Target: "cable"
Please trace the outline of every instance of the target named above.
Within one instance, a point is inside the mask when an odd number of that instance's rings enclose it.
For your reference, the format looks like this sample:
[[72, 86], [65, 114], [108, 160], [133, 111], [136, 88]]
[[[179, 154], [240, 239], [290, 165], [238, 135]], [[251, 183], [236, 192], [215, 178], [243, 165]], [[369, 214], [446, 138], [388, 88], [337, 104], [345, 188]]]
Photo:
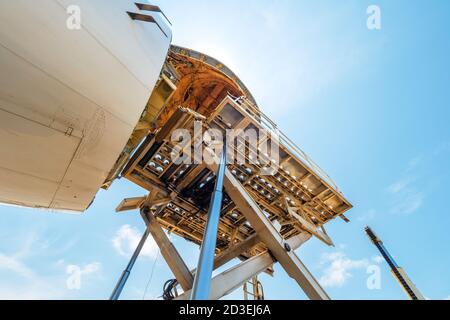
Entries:
[[175, 295], [174, 295], [173, 291], [175, 287], [178, 283], [176, 279], [171, 279], [166, 281], [163, 287], [163, 293], [162, 298], [165, 300], [171, 300], [175, 299]]
[[151, 272], [150, 277], [145, 288], [144, 294], [143, 295], [142, 300], [145, 300], [145, 295], [146, 297], [147, 292], [152, 280], [155, 267], [160, 254], [160, 250], [158, 250], [157, 254], [153, 263], [152, 269]]

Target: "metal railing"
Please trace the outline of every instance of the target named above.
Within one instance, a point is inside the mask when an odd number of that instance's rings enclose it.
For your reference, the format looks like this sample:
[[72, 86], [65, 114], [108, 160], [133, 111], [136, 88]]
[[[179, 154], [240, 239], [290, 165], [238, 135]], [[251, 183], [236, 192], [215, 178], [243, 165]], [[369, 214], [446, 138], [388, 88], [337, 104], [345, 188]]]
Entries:
[[268, 132], [278, 137], [279, 143], [285, 147], [291, 152], [293, 156], [297, 157], [302, 164], [316, 174], [331, 187], [342, 195], [342, 193], [337, 185], [325, 171], [321, 168], [303, 151], [285, 134], [281, 131], [275, 123], [247, 98], [243, 96], [241, 97], [235, 97], [228, 93], [228, 95], [235, 103], [239, 105], [246, 114], [254, 119]]

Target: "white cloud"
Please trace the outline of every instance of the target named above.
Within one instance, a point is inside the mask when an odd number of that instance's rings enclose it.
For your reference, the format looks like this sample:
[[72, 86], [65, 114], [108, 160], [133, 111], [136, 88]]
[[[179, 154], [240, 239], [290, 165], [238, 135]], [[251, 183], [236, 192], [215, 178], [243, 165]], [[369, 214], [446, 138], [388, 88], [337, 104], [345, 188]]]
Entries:
[[[67, 290], [66, 283], [67, 274], [66, 273], [66, 264], [64, 260], [57, 261], [56, 265], [64, 268], [59, 269], [65, 272], [58, 272], [52, 271], [50, 276], [43, 273], [37, 273], [25, 264], [22, 259], [27, 258], [23, 256], [24, 249], [14, 256], [10, 256], [0, 253], [0, 271], [3, 271], [2, 278], [2, 285], [0, 288], [0, 300], [29, 300], [52, 299], [61, 299], [70, 298], [71, 293]], [[101, 263], [97, 262], [91, 262], [80, 267], [82, 276], [92, 276], [97, 274], [101, 269]]]
[[409, 190], [411, 191], [405, 192], [405, 193], [400, 201], [399, 201], [392, 207], [391, 211], [392, 213], [401, 214], [407, 214], [405, 215], [411, 214], [415, 212], [422, 206], [424, 199], [424, 195], [420, 192], [413, 190]]
[[384, 258], [382, 256], [378, 255], [373, 257], [372, 256], [372, 261], [376, 263], [377, 264], [381, 264], [384, 260]]
[[[47, 257], [50, 255], [61, 255], [69, 249], [75, 242], [69, 239], [68, 243], [61, 244], [57, 235], [43, 239], [40, 234], [42, 230], [33, 229], [31, 230], [27, 229], [23, 236], [22, 235], [17, 238], [17, 233], [11, 236], [10, 242], [19, 246], [10, 253], [4, 252], [0, 252], [0, 299], [18, 299], [22, 300], [51, 299], [59, 299], [78, 298], [80, 293], [78, 291], [68, 291], [66, 284], [67, 275], [65, 262], [62, 258], [54, 263], [35, 263], [37, 257], [43, 256]], [[97, 261], [80, 265], [81, 275], [97, 275], [101, 268], [101, 264]], [[85, 297], [86, 291], [81, 293]]]
[[416, 212], [422, 205], [424, 201], [425, 196], [422, 192], [417, 190], [413, 183], [416, 179], [412, 177], [406, 177], [401, 179], [390, 185], [387, 189], [388, 193], [392, 196], [392, 204], [390, 212], [396, 214], [403, 214], [407, 215]]
[[21, 260], [18, 256], [10, 256], [0, 253], [0, 270], [7, 272], [2, 275], [2, 285], [0, 288], [0, 300], [7, 300], [11, 299], [18, 300], [55, 299], [62, 299], [65, 295], [65, 291], [58, 276], [52, 276], [48, 277], [37, 274], [23, 262]]
[[17, 258], [15, 257], [5, 255], [0, 253], [0, 269], [5, 269], [3, 270], [11, 271], [14, 273], [26, 278], [32, 278], [35, 276], [34, 275], [33, 271], [29, 268]]
[[88, 275], [96, 273], [100, 271], [101, 269], [101, 263], [97, 262], [91, 262], [93, 263], [86, 264], [86, 265], [82, 267], [81, 272], [82, 275]]
[[414, 179], [410, 177], [408, 177], [399, 180], [392, 184], [387, 188], [388, 192], [392, 194], [397, 194], [403, 191], [412, 183]]
[[354, 260], [347, 257], [345, 253], [341, 252], [337, 252], [329, 254], [323, 254], [321, 264], [328, 266], [324, 270], [323, 274], [319, 281], [324, 287], [342, 287], [352, 275], [351, 270], [361, 269], [366, 268], [369, 264], [368, 259]]
[[[133, 253], [142, 237], [142, 233], [136, 228], [132, 227], [129, 225], [123, 225], [116, 233], [112, 240], [113, 247], [119, 254], [126, 257], [130, 257]], [[140, 254], [142, 256], [151, 258], [155, 258], [157, 254], [158, 250], [157, 245], [151, 236], [149, 236]]]
[[81, 275], [85, 276], [86, 275], [92, 275], [96, 274], [100, 272], [102, 268], [102, 264], [99, 262], [94, 261], [94, 262], [83, 264], [85, 265], [71, 264], [67, 263], [64, 259], [61, 259], [56, 262], [56, 265], [63, 269], [67, 272], [67, 270], [71, 267], [75, 266], [75, 267], [79, 268]]

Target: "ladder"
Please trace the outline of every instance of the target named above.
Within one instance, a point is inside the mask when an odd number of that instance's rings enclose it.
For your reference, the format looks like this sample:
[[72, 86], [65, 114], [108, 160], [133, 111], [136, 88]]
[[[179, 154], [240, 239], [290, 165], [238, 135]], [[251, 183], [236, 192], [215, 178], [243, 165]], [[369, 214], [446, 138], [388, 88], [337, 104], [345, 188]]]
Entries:
[[[244, 296], [244, 300], [250, 300], [249, 296], [253, 297], [253, 300], [264, 300], [264, 293], [262, 285], [257, 276], [254, 276], [248, 281], [244, 283], [243, 288]], [[251, 289], [251, 291], [248, 290]]]

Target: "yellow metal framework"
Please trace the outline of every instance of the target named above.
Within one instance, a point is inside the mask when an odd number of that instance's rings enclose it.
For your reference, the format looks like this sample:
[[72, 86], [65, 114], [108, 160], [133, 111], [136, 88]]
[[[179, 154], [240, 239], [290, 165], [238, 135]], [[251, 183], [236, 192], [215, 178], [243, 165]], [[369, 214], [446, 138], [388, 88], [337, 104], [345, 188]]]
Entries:
[[[189, 299], [195, 270], [189, 271], [174, 247], [161, 230], [166, 230], [198, 245], [202, 244], [210, 201], [215, 182], [216, 164], [208, 162], [204, 157], [214, 161], [222, 150], [223, 137], [227, 137], [228, 159], [232, 159], [225, 170], [224, 193], [218, 229], [214, 269], [238, 257], [242, 263], [212, 279], [210, 298], [217, 299], [238, 288], [261, 272], [273, 273], [272, 264], [278, 261], [311, 299], [330, 299], [293, 251], [313, 236], [328, 245], [334, 244], [323, 227], [326, 223], [338, 217], [348, 221], [344, 214], [352, 206], [329, 176], [317, 165], [260, 110], [243, 84], [228, 68], [213, 58], [185, 48], [172, 47], [159, 82], [149, 101], [148, 107], [129, 144], [129, 149], [133, 150], [142, 137], [147, 136], [121, 172], [122, 176], [150, 192], [148, 196], [126, 199], [118, 207], [117, 212], [141, 208], [141, 214], [183, 290], [177, 299]], [[221, 134], [218, 147], [209, 139], [205, 139], [212, 128]], [[191, 138], [184, 140], [176, 135], [182, 131]], [[257, 139], [251, 140], [251, 132], [256, 132]], [[197, 159], [199, 148], [202, 159]]]
[[[187, 141], [181, 148], [188, 153], [193, 154], [196, 147], [194, 141], [200, 137], [194, 129], [194, 122], [200, 123], [203, 129], [214, 128], [223, 131], [227, 129], [255, 129], [259, 132], [273, 131], [277, 129], [260, 110], [252, 106], [247, 100], [234, 98], [227, 96], [219, 105], [214, 113], [208, 119], [188, 109], [179, 108], [161, 129], [148, 137], [146, 141], [136, 153], [124, 172], [123, 176], [150, 191], [159, 190], [158, 201], [168, 200], [166, 207], [156, 217], [163, 227], [188, 240], [200, 244], [204, 231], [211, 190], [214, 184], [214, 174], [205, 163], [193, 164], [178, 164], [174, 162], [174, 154], [182, 156], [179, 143], [172, 141], [172, 133], [176, 129], [184, 129], [190, 133], [193, 141]], [[327, 244], [333, 244], [322, 226], [329, 221], [337, 217], [347, 219], [343, 215], [351, 206], [334, 184], [299, 148], [277, 130], [279, 139], [269, 142], [279, 144], [280, 161], [272, 175], [259, 175], [263, 168], [263, 163], [254, 162], [250, 158], [259, 154], [258, 150], [265, 141], [260, 140], [258, 145], [251, 145], [241, 136], [237, 137], [237, 142], [229, 151], [244, 156], [246, 164], [230, 163], [228, 168], [265, 213], [268, 218], [281, 226], [280, 232], [286, 240], [305, 230]], [[240, 210], [226, 193], [220, 221], [217, 249], [220, 252], [243, 241], [253, 234], [254, 230]], [[265, 251], [264, 245], [258, 245], [245, 255], [249, 257]], [[271, 161], [270, 155], [262, 155], [267, 157], [266, 162]]]

